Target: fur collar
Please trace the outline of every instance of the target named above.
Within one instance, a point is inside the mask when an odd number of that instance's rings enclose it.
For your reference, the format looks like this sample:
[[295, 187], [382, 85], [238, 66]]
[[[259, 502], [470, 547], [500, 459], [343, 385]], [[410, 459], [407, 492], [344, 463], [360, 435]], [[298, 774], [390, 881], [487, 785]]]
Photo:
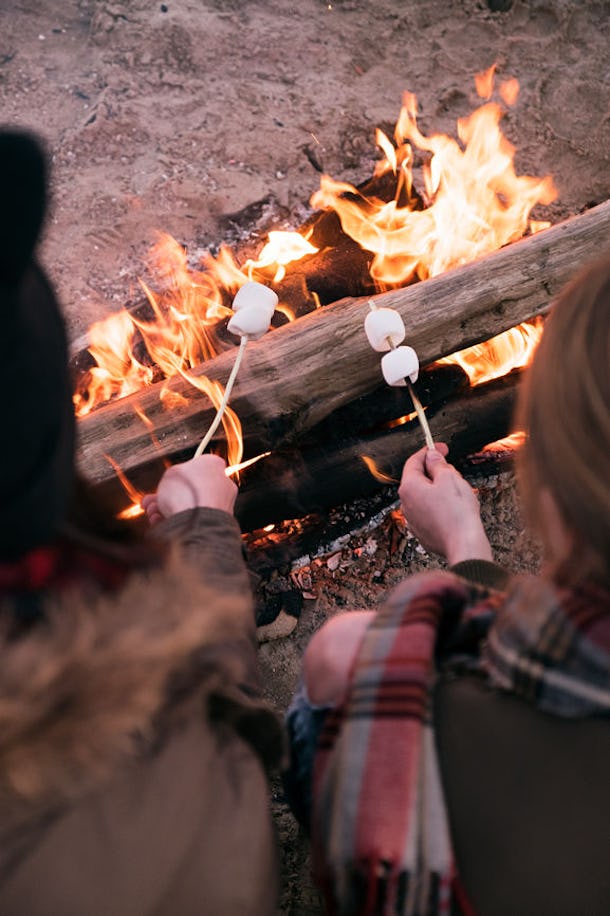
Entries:
[[[255, 634], [250, 596], [220, 594], [204, 584], [175, 549], [163, 571], [134, 575], [120, 593], [86, 598], [71, 592], [49, 606], [48, 622], [35, 627], [28, 635], [12, 642], [0, 635], [0, 806], [4, 823], [22, 821], [23, 815], [74, 801], [103, 781], [118, 766], [158, 739], [161, 719], [168, 726], [168, 708], [179, 709], [179, 703], [168, 705], [168, 689], [187, 694], [186, 685], [196, 680], [207, 696], [224, 697], [224, 706], [237, 719], [236, 709], [250, 707], [259, 714], [269, 715], [257, 698], [254, 665], [255, 654], [249, 637]], [[245, 700], [236, 685], [253, 684], [252, 701]]]

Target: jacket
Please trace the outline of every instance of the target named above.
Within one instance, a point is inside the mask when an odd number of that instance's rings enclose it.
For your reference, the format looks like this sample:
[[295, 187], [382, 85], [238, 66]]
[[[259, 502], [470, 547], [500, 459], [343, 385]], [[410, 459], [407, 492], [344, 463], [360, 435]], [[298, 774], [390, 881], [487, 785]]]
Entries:
[[118, 593], [106, 594], [73, 589], [49, 600], [46, 620], [18, 639], [2, 638], [0, 673], [0, 913], [4, 916], [184, 916], [207, 913], [231, 916], [274, 913], [277, 888], [277, 858], [269, 806], [266, 770], [278, 763], [282, 742], [279, 722], [261, 699], [256, 667], [254, 614], [237, 522], [225, 512], [200, 508], [162, 522], [158, 533], [174, 542], [166, 566], [147, 573], [134, 573]]

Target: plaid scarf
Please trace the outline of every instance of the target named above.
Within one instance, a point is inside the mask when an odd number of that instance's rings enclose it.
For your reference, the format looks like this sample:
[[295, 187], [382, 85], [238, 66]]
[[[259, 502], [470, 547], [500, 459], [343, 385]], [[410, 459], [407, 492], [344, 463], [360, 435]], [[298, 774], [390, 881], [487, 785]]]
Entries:
[[[490, 595], [482, 603], [469, 585], [448, 572], [418, 574], [400, 585], [364, 635], [344, 702], [329, 713], [320, 739], [314, 773], [312, 830], [314, 871], [326, 897], [329, 912], [341, 916], [416, 916], [470, 911], [456, 875], [432, 724], [432, 694], [438, 662], [448, 655], [484, 672], [490, 683], [519, 696], [543, 710], [559, 715], [610, 714], [610, 593], [592, 586], [564, 593], [539, 579], [518, 580], [510, 596]], [[477, 650], [486, 635], [482, 656]]]

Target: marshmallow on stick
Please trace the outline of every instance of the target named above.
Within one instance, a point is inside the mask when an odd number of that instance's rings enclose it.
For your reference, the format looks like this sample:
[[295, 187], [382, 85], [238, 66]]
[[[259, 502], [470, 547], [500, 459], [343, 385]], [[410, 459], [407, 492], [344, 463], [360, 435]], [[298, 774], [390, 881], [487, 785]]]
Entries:
[[230, 332], [243, 338], [244, 334], [251, 340], [259, 340], [269, 328], [274, 311], [278, 303], [278, 297], [275, 292], [262, 284], [254, 281], [247, 281], [238, 291], [233, 301], [234, 314], [229, 321], [227, 327]]
[[241, 338], [237, 356], [227, 383], [223, 397], [211, 426], [195, 452], [195, 457], [202, 455], [220, 423], [228, 402], [248, 341], [260, 339], [269, 328], [274, 311], [278, 303], [278, 298], [275, 292], [262, 284], [254, 281], [247, 281], [237, 292], [233, 301], [234, 313], [227, 325], [228, 330]]
[[387, 384], [394, 386], [407, 386], [429, 449], [435, 449], [434, 443], [424, 410], [413, 388], [413, 383], [417, 380], [419, 372], [419, 361], [415, 350], [411, 347], [401, 345], [406, 333], [402, 318], [396, 310], [383, 307], [379, 308], [369, 301], [371, 310], [367, 315], [365, 321], [365, 331], [372, 348], [379, 352], [386, 351], [381, 360], [382, 373]]

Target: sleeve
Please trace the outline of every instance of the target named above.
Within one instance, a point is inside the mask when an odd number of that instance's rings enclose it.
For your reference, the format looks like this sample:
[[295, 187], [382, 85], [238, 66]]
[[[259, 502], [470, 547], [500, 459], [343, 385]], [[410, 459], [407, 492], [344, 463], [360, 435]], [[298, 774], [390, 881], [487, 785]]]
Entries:
[[[245, 560], [239, 524], [232, 515], [222, 510], [200, 507], [179, 513], [161, 521], [152, 530], [150, 536], [179, 544], [190, 569], [196, 570], [198, 578], [224, 597], [235, 613], [226, 615], [227, 602], [219, 625], [225, 632], [225, 638], [199, 649], [197, 659], [201, 670], [215, 669], [221, 672], [220, 680], [208, 695], [207, 704], [210, 721], [231, 727], [256, 751], [266, 769], [275, 769], [284, 752], [284, 737], [280, 722], [262, 697], [262, 685], [257, 660], [257, 646], [253, 597], [250, 576]], [[216, 613], [210, 606], [204, 613]]]
[[[204, 507], [196, 507], [168, 517], [153, 527], [150, 536], [178, 545], [189, 575], [195, 573], [194, 586], [197, 580], [205, 584], [207, 594], [223, 596], [218, 606], [213, 602], [204, 607], [206, 615], [219, 615], [217, 623], [225, 635], [221, 643], [215, 643], [212, 651], [216, 664], [232, 672], [231, 678], [245, 693], [259, 693], [260, 683], [256, 658], [256, 631], [253, 593], [242, 547], [241, 532], [236, 519], [226, 511]], [[201, 648], [200, 658], [203, 664], [208, 660], [209, 650]], [[225, 609], [221, 613], [218, 609], [220, 605]]]
[[198, 569], [202, 578], [212, 586], [226, 593], [236, 593], [243, 594], [251, 592], [250, 577], [246, 566], [239, 525], [234, 517], [227, 512], [217, 509], [199, 507], [178, 513], [158, 523], [151, 533], [153, 537], [180, 543], [190, 564]]

